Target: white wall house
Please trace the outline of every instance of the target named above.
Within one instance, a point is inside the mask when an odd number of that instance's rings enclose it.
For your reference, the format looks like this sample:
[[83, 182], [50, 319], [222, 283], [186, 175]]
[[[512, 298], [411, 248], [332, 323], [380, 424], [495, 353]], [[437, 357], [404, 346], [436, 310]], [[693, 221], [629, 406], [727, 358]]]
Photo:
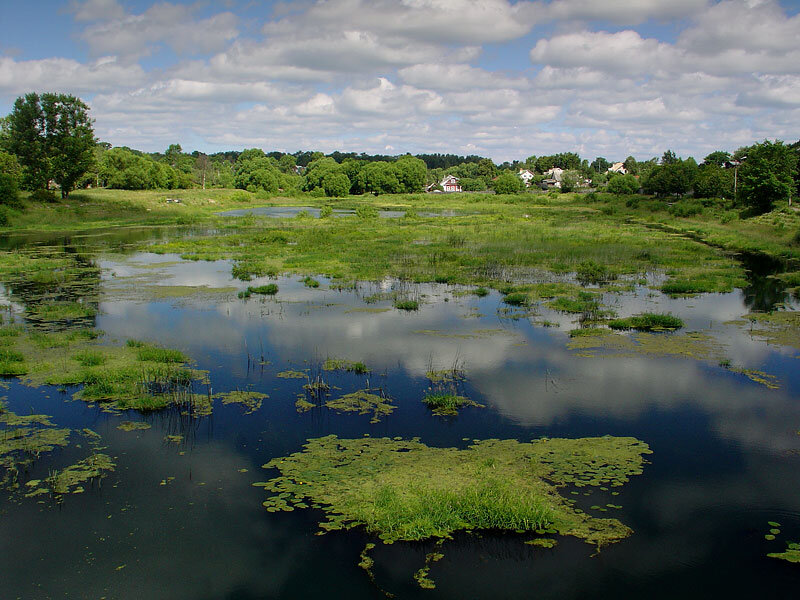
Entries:
[[627, 170], [624, 166], [624, 162], [617, 162], [610, 167], [607, 172], [610, 173], [614, 173], [627, 174]]
[[526, 169], [520, 169], [518, 175], [523, 181], [527, 187], [531, 185], [531, 183], [534, 178], [534, 174], [530, 171]]
[[458, 178], [452, 175], [448, 175], [439, 183], [444, 191], [445, 192], [463, 192], [460, 182]]

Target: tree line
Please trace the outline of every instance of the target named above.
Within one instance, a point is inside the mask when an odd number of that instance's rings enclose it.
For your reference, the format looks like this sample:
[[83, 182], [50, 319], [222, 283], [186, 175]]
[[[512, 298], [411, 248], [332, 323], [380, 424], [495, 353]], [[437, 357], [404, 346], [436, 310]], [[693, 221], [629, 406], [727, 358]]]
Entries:
[[147, 153], [126, 147], [115, 147], [96, 140], [87, 104], [73, 95], [50, 93], [31, 93], [16, 99], [11, 113], [0, 121], [0, 205], [18, 202], [20, 189], [29, 191], [34, 199], [52, 199], [51, 187], [57, 188], [64, 199], [75, 189], [90, 187], [136, 190], [202, 187], [236, 188], [266, 194], [306, 192], [316, 196], [340, 197], [350, 194], [384, 194], [421, 192], [426, 186], [434, 187], [448, 175], [457, 176], [464, 191], [492, 190], [498, 193], [519, 193], [526, 188], [517, 174], [525, 168], [533, 174], [533, 185], [541, 185], [553, 168], [561, 169], [561, 190], [567, 192], [577, 189], [581, 183], [616, 194], [635, 194], [641, 192], [663, 198], [692, 194], [700, 198], [729, 198], [762, 213], [775, 203], [786, 202], [797, 196], [800, 141], [788, 146], [779, 140], [759, 142], [731, 153], [715, 150], [698, 164], [693, 157], [681, 158], [669, 149], [659, 158], [640, 161], [629, 155], [623, 162], [625, 174], [608, 172], [613, 163], [600, 155], [590, 162], [572, 151], [495, 164], [491, 159], [475, 155], [425, 154], [395, 156], [337, 151], [328, 154], [312, 151], [289, 153], [252, 149], [207, 154], [199, 152], [185, 153], [179, 144], [171, 144], [164, 152]]

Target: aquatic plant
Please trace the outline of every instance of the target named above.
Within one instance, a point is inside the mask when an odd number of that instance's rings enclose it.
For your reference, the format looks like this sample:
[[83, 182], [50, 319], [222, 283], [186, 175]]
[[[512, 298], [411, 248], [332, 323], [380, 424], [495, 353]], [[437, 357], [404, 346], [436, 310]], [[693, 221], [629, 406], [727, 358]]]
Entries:
[[276, 377], [286, 379], [306, 379], [309, 374], [303, 371], [290, 370], [287, 370], [276, 373]]
[[76, 353], [73, 357], [80, 365], [87, 367], [105, 364], [107, 357], [102, 353], [98, 351], [89, 349], [85, 349]]
[[339, 398], [329, 400], [324, 404], [328, 408], [343, 412], [355, 412], [361, 415], [372, 414], [371, 423], [378, 423], [382, 417], [390, 414], [395, 410], [396, 406], [391, 403], [391, 399], [382, 394], [374, 394], [370, 389], [359, 390], [359, 391], [347, 394]]
[[246, 289], [252, 294], [267, 295], [274, 295], [278, 293], [278, 285], [273, 283], [254, 287], [251, 286]]
[[127, 432], [136, 431], [146, 430], [151, 428], [152, 426], [148, 423], [141, 421], [122, 421], [117, 427], [117, 429]]
[[527, 444], [512, 440], [484, 440], [463, 449], [429, 447], [417, 440], [392, 440], [385, 438], [342, 439], [332, 436], [309, 440], [301, 452], [271, 460], [264, 468], [278, 470], [280, 475], [260, 485], [270, 492], [264, 504], [268, 511], [292, 510], [300, 505], [319, 504], [329, 517], [319, 525], [325, 531], [361, 526], [387, 543], [450, 537], [455, 531], [487, 529], [531, 531], [549, 528], [564, 535], [572, 535], [599, 546], [618, 541], [632, 532], [616, 519], [591, 517], [560, 496], [556, 486], [571, 484], [578, 486], [621, 486], [633, 475], [642, 473], [643, 455], [651, 452], [646, 444], [633, 438], [540, 439]]
[[608, 322], [608, 326], [612, 329], [633, 329], [641, 331], [675, 330], [684, 327], [684, 322], [678, 317], [668, 314], [646, 313], [642, 313], [631, 317], [612, 320]]
[[503, 302], [509, 305], [514, 306], [526, 306], [529, 302], [529, 297], [527, 293], [521, 292], [512, 292], [505, 295], [503, 299]]
[[220, 399], [224, 405], [235, 404], [241, 404], [245, 409], [245, 414], [252, 414], [261, 408], [263, 400], [269, 397], [268, 395], [260, 392], [235, 390], [227, 393], [217, 393], [212, 396], [213, 399]]
[[425, 394], [422, 401], [435, 415], [456, 415], [460, 409], [466, 406], [482, 407], [482, 405], [475, 402], [464, 396], [457, 395], [452, 393], [438, 392], [430, 392]]
[[165, 348], [152, 345], [144, 345], [136, 347], [136, 354], [137, 360], [145, 362], [170, 363], [184, 363], [189, 360], [183, 353], [178, 350]]
[[393, 303], [394, 307], [400, 310], [409, 311], [417, 311], [419, 308], [419, 303], [417, 300], [407, 299], [395, 299]]
[[352, 361], [344, 359], [327, 358], [322, 365], [322, 370], [331, 371], [341, 370], [355, 373], [360, 375], [369, 373], [370, 369], [361, 361]]
[[317, 280], [309, 276], [306, 276], [302, 281], [306, 287], [311, 288], [319, 288], [320, 284]]

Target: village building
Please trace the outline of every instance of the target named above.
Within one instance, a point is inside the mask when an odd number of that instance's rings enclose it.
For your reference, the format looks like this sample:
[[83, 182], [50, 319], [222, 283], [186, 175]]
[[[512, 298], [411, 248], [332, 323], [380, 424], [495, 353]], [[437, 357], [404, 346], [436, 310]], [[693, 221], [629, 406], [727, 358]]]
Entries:
[[534, 178], [534, 174], [530, 170], [524, 169], [520, 169], [518, 175], [523, 181], [528, 188], [531, 184], [531, 183]]
[[459, 178], [452, 175], [448, 175], [440, 182], [440, 186], [441, 186], [444, 192], [463, 192], [462, 187]]
[[627, 174], [627, 170], [625, 167], [623, 162], [615, 162], [612, 166], [608, 168], [607, 172], [612, 173]]

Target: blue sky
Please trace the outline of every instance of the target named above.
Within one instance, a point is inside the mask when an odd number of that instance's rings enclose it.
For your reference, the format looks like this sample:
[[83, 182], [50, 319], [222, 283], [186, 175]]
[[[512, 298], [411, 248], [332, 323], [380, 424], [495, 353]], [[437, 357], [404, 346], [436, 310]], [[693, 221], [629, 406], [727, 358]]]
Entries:
[[795, 141], [800, 137], [800, 2], [769, 0], [543, 0], [306, 0], [299, 2], [255, 2], [247, 0], [176, 2], [93, 0], [27, 2], [0, 0], [0, 114], [9, 112], [15, 97], [30, 91], [64, 91], [81, 96], [91, 107], [99, 139], [152, 151], [176, 142], [188, 150], [214, 151], [250, 147], [288, 151], [309, 149], [390, 153], [445, 152], [487, 155], [499, 161], [573, 150], [588, 158], [649, 158], [671, 148], [681, 155], [701, 158], [714, 149], [730, 150], [765, 138]]

